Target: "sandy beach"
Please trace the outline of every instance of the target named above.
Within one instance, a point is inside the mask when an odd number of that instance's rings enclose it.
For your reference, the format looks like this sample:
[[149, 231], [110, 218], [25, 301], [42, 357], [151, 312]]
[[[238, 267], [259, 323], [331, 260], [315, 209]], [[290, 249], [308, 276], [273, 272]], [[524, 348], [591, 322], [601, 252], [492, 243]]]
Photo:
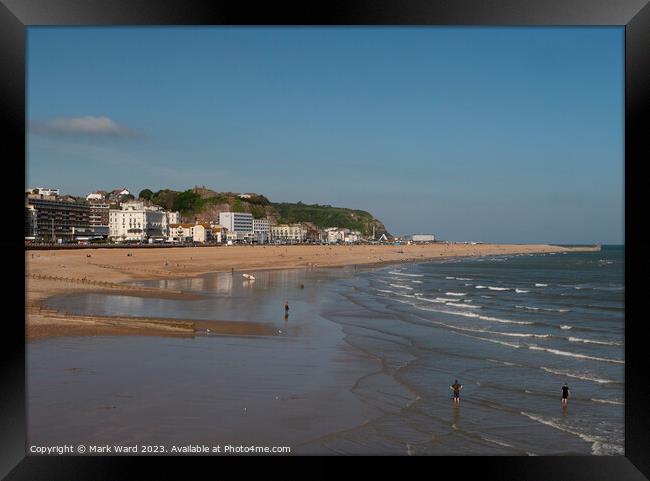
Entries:
[[[597, 250], [597, 247], [565, 247], [537, 244], [514, 245], [492, 244], [441, 244], [382, 246], [232, 246], [154, 249], [108, 249], [34, 250], [26, 251], [26, 326], [27, 340], [57, 336], [137, 334], [191, 336], [197, 329], [206, 329], [205, 325], [198, 326], [196, 321], [183, 321], [157, 318], [74, 315], [45, 308], [41, 303], [50, 296], [92, 292], [108, 292], [121, 295], [169, 299], [180, 298], [188, 300], [199, 296], [176, 290], [130, 285], [129, 282], [148, 279], [170, 279], [192, 277], [212, 272], [244, 272], [257, 270], [298, 268], [311, 269], [346, 266], [364, 266], [443, 259], [453, 257]], [[272, 331], [254, 322], [231, 322], [215, 319], [209, 327], [214, 334], [233, 335], [273, 335]]]

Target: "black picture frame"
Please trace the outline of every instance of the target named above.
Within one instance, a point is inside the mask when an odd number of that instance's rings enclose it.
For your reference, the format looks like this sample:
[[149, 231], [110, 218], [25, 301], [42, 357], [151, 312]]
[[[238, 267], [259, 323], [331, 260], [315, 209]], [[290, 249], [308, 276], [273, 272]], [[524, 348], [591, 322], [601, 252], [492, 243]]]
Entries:
[[[647, 0], [491, 0], [426, 1], [351, 0], [300, 4], [290, 7], [268, 2], [252, 8], [247, 3], [168, 0], [0, 0], [0, 113], [4, 126], [2, 147], [4, 167], [15, 166], [4, 188], [16, 209], [8, 209], [7, 231], [0, 238], [3, 252], [16, 252], [4, 259], [7, 283], [3, 298], [13, 308], [5, 315], [0, 352], [0, 474], [9, 480], [28, 479], [119, 479], [131, 477], [131, 469], [145, 463], [149, 472], [168, 471], [171, 458], [186, 466], [199, 460], [214, 462], [214, 458], [26, 456], [25, 357], [25, 329], [18, 319], [24, 316], [24, 285], [13, 281], [25, 275], [24, 242], [21, 229], [11, 229], [12, 225], [23, 226], [24, 206], [18, 204], [25, 181], [26, 137], [25, 79], [26, 26], [136, 25], [505, 25], [528, 26], [573, 25], [616, 25], [625, 27], [625, 272], [626, 279], [625, 372], [625, 456], [601, 457], [476, 457], [459, 459], [442, 457], [418, 459], [441, 476], [445, 467], [461, 465], [481, 473], [481, 478], [544, 480], [552, 479], [591, 480], [640, 480], [650, 478], [650, 417], [647, 410], [650, 402], [643, 309], [645, 285], [642, 278], [650, 271], [648, 257], [643, 250], [649, 243], [644, 224], [646, 207], [644, 163], [647, 159], [648, 108], [650, 101], [650, 7]], [[230, 457], [228, 464], [232, 467], [238, 460]], [[410, 458], [398, 458], [401, 463], [412, 462]], [[372, 460], [379, 467], [385, 462]]]

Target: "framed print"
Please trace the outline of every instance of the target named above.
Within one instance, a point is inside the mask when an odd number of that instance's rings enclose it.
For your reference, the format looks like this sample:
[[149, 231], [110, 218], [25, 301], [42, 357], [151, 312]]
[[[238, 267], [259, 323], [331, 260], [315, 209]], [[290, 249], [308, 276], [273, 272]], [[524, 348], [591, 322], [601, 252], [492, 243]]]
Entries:
[[10, 210], [9, 226], [23, 222], [23, 237], [8, 228], [2, 241], [8, 260], [3, 364], [1, 473], [8, 479], [116, 479], [141, 463], [167, 473], [169, 461], [206, 463], [225, 457], [274, 458], [368, 456], [418, 463], [502, 479], [648, 479], [648, 388], [644, 350], [645, 182], [650, 7], [644, 2], [475, 2], [349, 2], [297, 8], [244, 8], [225, 3], [161, 1], [2, 0], [0, 7], [1, 92], [11, 201], [23, 197], [22, 207]]

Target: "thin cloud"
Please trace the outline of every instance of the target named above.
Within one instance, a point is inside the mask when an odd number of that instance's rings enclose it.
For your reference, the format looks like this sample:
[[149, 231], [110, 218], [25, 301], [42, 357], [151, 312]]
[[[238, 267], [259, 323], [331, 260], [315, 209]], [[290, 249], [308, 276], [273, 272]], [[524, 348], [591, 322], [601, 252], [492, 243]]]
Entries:
[[141, 135], [138, 132], [116, 122], [110, 118], [105, 116], [87, 116], [83, 117], [57, 118], [44, 121], [35, 121], [30, 124], [30, 129], [35, 133], [48, 135], [67, 136], [117, 137], [137, 137]]

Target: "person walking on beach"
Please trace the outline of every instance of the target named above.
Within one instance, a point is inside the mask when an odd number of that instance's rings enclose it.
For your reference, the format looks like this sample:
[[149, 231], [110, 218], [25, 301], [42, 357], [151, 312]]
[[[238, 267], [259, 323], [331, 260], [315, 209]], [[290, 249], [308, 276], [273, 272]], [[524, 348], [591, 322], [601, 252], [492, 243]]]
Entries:
[[569, 387], [566, 382], [562, 387], [562, 406], [567, 406], [568, 402], [569, 393], [570, 393]]
[[455, 404], [459, 404], [460, 402], [460, 390], [461, 390], [463, 386], [459, 383], [457, 379], [456, 379], [454, 383], [450, 387], [450, 388], [453, 392], [453, 399]]

